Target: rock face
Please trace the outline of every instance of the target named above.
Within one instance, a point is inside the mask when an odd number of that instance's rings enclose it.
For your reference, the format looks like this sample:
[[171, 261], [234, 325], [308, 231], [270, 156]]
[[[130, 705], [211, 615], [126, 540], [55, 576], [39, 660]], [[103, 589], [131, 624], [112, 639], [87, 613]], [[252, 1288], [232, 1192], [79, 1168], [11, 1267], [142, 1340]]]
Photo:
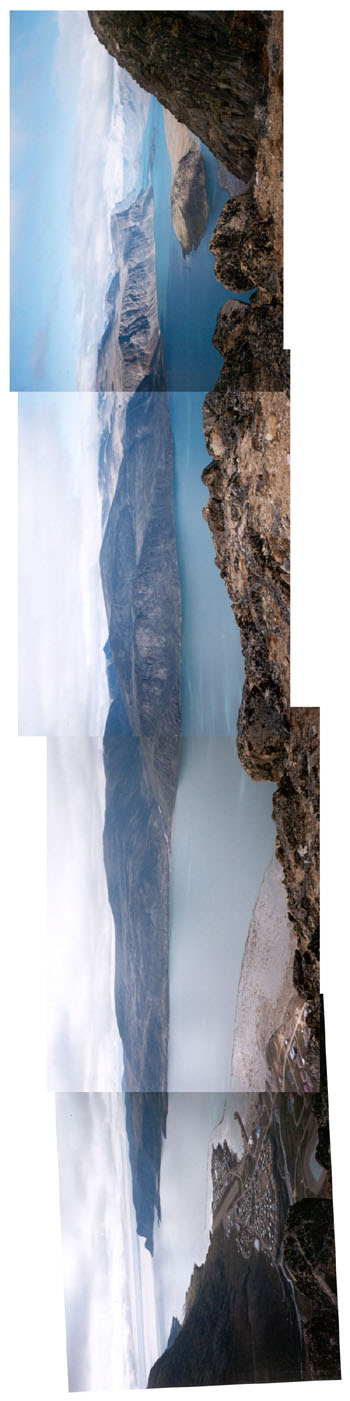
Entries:
[[207, 192], [204, 161], [200, 150], [195, 147], [187, 152], [178, 163], [171, 190], [171, 212], [174, 229], [181, 245], [184, 256], [197, 248], [204, 233], [208, 218], [209, 208]]
[[278, 391], [259, 393], [232, 387], [228, 370], [226, 382], [221, 381], [204, 403], [203, 418], [207, 449], [214, 459], [202, 474], [211, 496], [204, 512], [213, 536], [217, 564], [225, 581], [239, 626], [247, 679], [244, 692], [238, 728], [240, 757], [253, 778], [276, 778], [276, 766], [281, 758], [288, 725], [289, 695], [289, 410], [287, 395]]
[[140, 1236], [145, 1238], [145, 1246], [153, 1255], [153, 1230], [155, 1212], [160, 1222], [160, 1194], [159, 1189], [162, 1140], [166, 1133], [166, 1124], [168, 1103], [166, 1094], [130, 1094], [125, 1095], [126, 1109], [126, 1122], [133, 1187], [133, 1198], [136, 1215], [137, 1231]]
[[173, 181], [171, 189], [171, 210], [173, 226], [185, 256], [197, 248], [206, 228], [209, 212], [204, 160], [198, 142], [183, 124], [178, 123], [167, 110], [164, 114], [164, 122], [167, 144], [173, 172]]
[[[216, 388], [205, 400], [203, 418], [207, 447], [213, 459], [202, 475], [211, 495], [204, 512], [213, 536], [217, 564], [224, 579], [240, 630], [246, 677], [239, 714], [237, 742], [240, 759], [253, 780], [269, 779], [278, 783], [273, 808], [277, 831], [276, 852], [283, 865], [289, 912], [297, 939], [293, 976], [297, 990], [314, 1003], [314, 1028], [318, 1021], [319, 971], [319, 711], [314, 708], [290, 708], [290, 675], [289, 652], [290, 612], [289, 585], [289, 408], [287, 389], [237, 389], [233, 383], [233, 368], [228, 357]], [[234, 314], [234, 337], [254, 316], [254, 309]]]
[[236, 176], [248, 181], [254, 170], [258, 143], [265, 129], [267, 89], [269, 12], [139, 12], [103, 11], [89, 13], [91, 24], [98, 38], [122, 68], [126, 67], [142, 88], [155, 94], [159, 101], [170, 110], [180, 123], [185, 123]]
[[121, 208], [114, 213], [111, 220], [111, 236], [117, 269], [110, 285], [106, 300], [107, 322], [98, 353], [96, 387], [100, 391], [134, 392], [140, 388], [160, 388], [164, 378], [158, 319], [155, 262], [153, 193], [150, 185], [133, 202], [127, 201], [127, 209]]

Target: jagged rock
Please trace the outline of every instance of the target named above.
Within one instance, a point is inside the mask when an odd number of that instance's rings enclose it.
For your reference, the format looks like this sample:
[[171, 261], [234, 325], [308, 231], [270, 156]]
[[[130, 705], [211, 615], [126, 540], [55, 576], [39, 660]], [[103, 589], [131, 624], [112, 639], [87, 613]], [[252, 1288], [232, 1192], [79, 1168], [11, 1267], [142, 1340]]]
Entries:
[[224, 357], [225, 363], [214, 391], [206, 398], [210, 405], [216, 401], [218, 419], [225, 410], [225, 402], [234, 388], [262, 391], [286, 392], [287, 399], [289, 395], [289, 353], [283, 350], [283, 305], [275, 298], [270, 300], [261, 292], [255, 292], [249, 304], [231, 300], [225, 303], [219, 312], [212, 342]]
[[159, 101], [204, 142], [234, 175], [248, 181], [254, 169], [258, 143], [265, 129], [267, 93], [269, 13], [264, 11], [200, 12], [150, 12], [102, 11], [89, 13], [91, 24], [97, 36], [121, 67], [126, 67], [142, 88], [155, 94]]
[[273, 812], [277, 830], [276, 850], [283, 867], [288, 899], [289, 912], [297, 939], [297, 946], [294, 963], [294, 981], [298, 990], [314, 1003], [314, 1026], [318, 1027], [319, 1015], [319, 782], [319, 709], [311, 707], [293, 707], [290, 711], [289, 733], [285, 748], [283, 772], [273, 799]]
[[[285, 392], [253, 393], [232, 388], [228, 381], [223, 393], [221, 381], [206, 399], [203, 412], [204, 431], [208, 450], [215, 458], [203, 473], [203, 480], [210, 490], [209, 502], [203, 512], [212, 532], [216, 554], [216, 562], [225, 581], [239, 626], [247, 679], [244, 705], [248, 720], [244, 728], [248, 753], [240, 756], [254, 778], [276, 778], [282, 758], [289, 717], [289, 403]], [[245, 310], [238, 314], [240, 325], [244, 320]]]
[[274, 222], [272, 213], [262, 218], [256, 197], [254, 187], [250, 186], [248, 190], [230, 199], [223, 208], [211, 239], [210, 248], [214, 255], [216, 269], [220, 269], [220, 278], [228, 288], [237, 291], [243, 291], [250, 288], [261, 287], [274, 296], [279, 290], [278, 271], [274, 256]]

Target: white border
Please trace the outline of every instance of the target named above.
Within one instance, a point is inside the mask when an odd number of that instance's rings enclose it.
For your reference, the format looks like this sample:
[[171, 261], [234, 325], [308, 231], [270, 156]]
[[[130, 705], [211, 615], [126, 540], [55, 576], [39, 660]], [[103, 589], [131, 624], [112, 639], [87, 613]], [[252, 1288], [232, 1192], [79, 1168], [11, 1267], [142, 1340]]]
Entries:
[[[346, 880], [348, 853], [346, 836], [349, 783], [347, 700], [348, 495], [346, 354], [348, 350], [346, 208], [347, 189], [346, 98], [349, 84], [345, 5], [306, 3], [286, 4], [286, 262], [285, 343], [292, 346], [292, 495], [293, 609], [292, 698], [295, 703], [322, 703], [322, 981], [325, 1003], [341, 1331], [343, 1384], [350, 1376], [346, 1314], [349, 1243], [347, 1237], [347, 1069], [345, 1039], [349, 994], [349, 969]], [[66, 1394], [66, 1367], [53, 1100], [45, 1091], [45, 741], [17, 739], [17, 648], [15, 615], [17, 534], [16, 398], [8, 395], [8, 357], [6, 340], [1, 358], [2, 426], [1, 656], [1, 784], [2, 928], [1, 1027], [3, 1218], [1, 1231], [3, 1355], [1, 1370], [4, 1395], [62, 1401]], [[3, 194], [7, 195], [8, 12], [1, 10]], [[1, 229], [4, 288], [3, 309], [7, 304], [7, 222], [2, 212]], [[339, 1383], [312, 1383], [313, 1392], [328, 1398], [339, 1393]], [[228, 1395], [228, 1387], [205, 1389], [215, 1397]], [[256, 1394], [256, 1387], [244, 1387], [244, 1397]], [[299, 1391], [289, 1383], [288, 1398]], [[286, 1388], [275, 1386], [274, 1397]]]

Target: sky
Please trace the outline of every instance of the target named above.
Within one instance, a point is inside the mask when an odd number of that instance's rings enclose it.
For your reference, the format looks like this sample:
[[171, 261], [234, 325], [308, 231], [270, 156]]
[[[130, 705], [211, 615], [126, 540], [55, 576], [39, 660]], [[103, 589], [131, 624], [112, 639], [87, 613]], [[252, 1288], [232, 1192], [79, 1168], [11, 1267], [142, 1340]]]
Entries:
[[[56, 1111], [69, 1385], [71, 1390], [145, 1386], [152, 1363], [165, 1348], [174, 1314], [182, 1321], [183, 1307], [194, 1264], [203, 1262], [208, 1249], [211, 1220], [211, 1146], [218, 1137], [215, 1127], [222, 1116], [225, 1100], [223, 1095], [197, 1094], [170, 1095], [166, 1137], [162, 1153], [161, 1186], [161, 1225], [155, 1227], [154, 1261], [136, 1232], [125, 1121], [124, 1097], [120, 1094], [57, 1094]], [[230, 1139], [239, 1154], [243, 1151], [240, 1131], [233, 1123], [234, 1107], [242, 1109], [242, 1096], [229, 1096], [232, 1125]]]
[[108, 633], [99, 568], [99, 553], [101, 542], [101, 508], [97, 479], [99, 432], [96, 394], [41, 393], [19, 395], [19, 733], [30, 735], [102, 735], [108, 710], [109, 700], [103, 649]]
[[56, 1115], [66, 1321], [69, 1390], [89, 1390], [146, 1384], [142, 1369], [143, 1341], [140, 1332], [140, 1288], [135, 1223], [125, 1131], [123, 1095], [83, 1094], [69, 1095], [61, 1094], [56, 1097]]
[[[119, 97], [118, 66], [94, 35], [86, 11], [14, 11], [11, 16], [11, 389], [26, 390], [92, 388], [95, 382], [96, 350], [104, 327], [104, 297], [113, 269], [108, 214], [125, 192], [125, 132]], [[127, 175], [128, 189], [133, 183], [132, 151]], [[140, 99], [140, 121], [145, 121], [144, 99]]]
[[57, 1090], [120, 1090], [122, 1077], [122, 1049], [114, 1010], [114, 976], [115, 954], [114, 925], [108, 898], [102, 846], [105, 795], [102, 740], [48, 740], [47, 773], [47, 891], [48, 927], [48, 1087]]

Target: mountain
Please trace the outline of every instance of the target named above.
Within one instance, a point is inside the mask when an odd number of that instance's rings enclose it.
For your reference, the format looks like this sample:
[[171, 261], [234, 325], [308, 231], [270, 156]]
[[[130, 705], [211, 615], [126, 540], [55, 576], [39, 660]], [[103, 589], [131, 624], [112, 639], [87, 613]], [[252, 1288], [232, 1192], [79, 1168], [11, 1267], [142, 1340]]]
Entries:
[[195, 1267], [187, 1294], [182, 1327], [170, 1350], [166, 1350], [151, 1369], [147, 1387], [188, 1386], [307, 1380], [339, 1377], [339, 1358], [333, 1225], [329, 1179], [325, 1170], [320, 1187], [311, 1188], [311, 1150], [317, 1136], [315, 1109], [318, 1096], [271, 1095], [250, 1096], [249, 1120], [242, 1159], [237, 1159], [225, 1143], [212, 1149], [213, 1213], [211, 1240], [204, 1265]]
[[167, 1344], [167, 1349], [171, 1348], [181, 1329], [181, 1325], [177, 1317], [173, 1315], [171, 1327]]
[[155, 1212], [160, 1222], [160, 1171], [162, 1140], [166, 1133], [166, 1124], [168, 1103], [166, 1094], [151, 1094], [125, 1093], [126, 1113], [126, 1126], [129, 1144], [129, 1152], [132, 1176], [133, 1198], [136, 1215], [137, 1232], [141, 1237], [145, 1237], [145, 1246], [153, 1255], [153, 1233]]
[[151, 184], [136, 199], [130, 200], [130, 196], [117, 207], [111, 217], [110, 230], [116, 270], [107, 292], [106, 303], [107, 322], [98, 351], [96, 386], [99, 391], [136, 392], [140, 387], [159, 389], [162, 372], [155, 269], [154, 206]]
[[100, 566], [109, 633], [105, 649], [111, 703], [104, 734], [104, 762], [106, 781], [104, 855], [108, 894], [115, 925], [115, 1010], [123, 1047], [127, 1131], [137, 1229], [152, 1254], [154, 1217], [160, 1217], [159, 1181], [162, 1144], [166, 1126], [169, 999], [169, 918], [171, 834], [178, 778], [180, 721], [181, 612], [173, 501], [173, 442], [157, 306], [152, 193], [150, 187], [136, 199], [125, 200], [112, 217], [111, 232], [117, 269], [106, 298], [107, 323], [99, 351], [97, 378], [100, 422], [99, 481], [102, 509], [102, 540]]
[[143, 735], [174, 736], [180, 733], [181, 613], [173, 502], [173, 445], [168, 398], [164, 385], [163, 392], [140, 392], [130, 398], [126, 412], [122, 459], [115, 493], [105, 529], [100, 556], [101, 575], [108, 623], [111, 653], [118, 676], [132, 734]]
[[291, 1296], [286, 1295], [285, 1284], [263, 1255], [256, 1253], [248, 1263], [238, 1252], [221, 1227], [214, 1236], [197, 1284], [197, 1294], [174, 1345], [152, 1366], [147, 1387], [190, 1386], [206, 1386], [233, 1383], [286, 1381], [302, 1379], [297, 1320]]
[[115, 924], [115, 1005], [118, 1025], [123, 1044], [125, 1089], [129, 1091], [165, 1091], [167, 1084], [169, 913], [171, 825], [177, 786], [179, 749], [179, 738], [170, 736], [164, 741], [157, 738], [120, 737], [107, 733], [104, 739], [104, 761], [106, 780], [106, 802], [103, 844], [108, 893]]

